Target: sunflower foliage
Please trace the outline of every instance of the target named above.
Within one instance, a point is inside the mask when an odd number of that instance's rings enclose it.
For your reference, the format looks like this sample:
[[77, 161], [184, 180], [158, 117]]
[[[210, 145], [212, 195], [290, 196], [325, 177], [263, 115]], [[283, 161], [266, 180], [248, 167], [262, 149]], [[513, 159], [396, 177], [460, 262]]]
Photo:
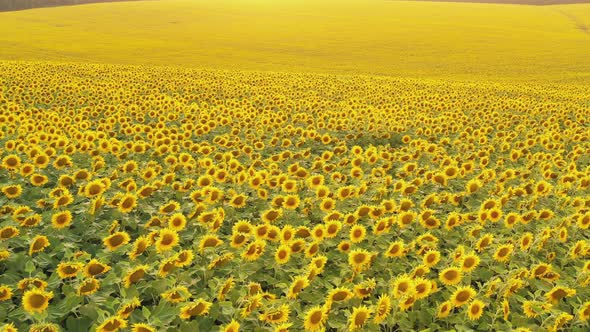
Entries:
[[300, 331], [407, 330], [588, 331], [590, 283], [590, 165], [589, 91], [583, 87], [565, 84], [557, 90], [545, 85], [482, 84], [361, 76], [202, 70], [156, 67], [0, 61], [0, 312], [2, 331]]

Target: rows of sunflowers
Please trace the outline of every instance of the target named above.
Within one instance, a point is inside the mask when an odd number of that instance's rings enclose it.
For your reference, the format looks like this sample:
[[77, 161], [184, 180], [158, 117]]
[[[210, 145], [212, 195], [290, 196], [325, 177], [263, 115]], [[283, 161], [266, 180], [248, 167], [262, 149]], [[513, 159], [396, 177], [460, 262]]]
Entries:
[[0, 331], [325, 331], [491, 330], [502, 331], [585, 331], [590, 317], [590, 230], [590, 91], [582, 87], [505, 84], [482, 84], [360, 76], [198, 70], [133, 66], [0, 62]]

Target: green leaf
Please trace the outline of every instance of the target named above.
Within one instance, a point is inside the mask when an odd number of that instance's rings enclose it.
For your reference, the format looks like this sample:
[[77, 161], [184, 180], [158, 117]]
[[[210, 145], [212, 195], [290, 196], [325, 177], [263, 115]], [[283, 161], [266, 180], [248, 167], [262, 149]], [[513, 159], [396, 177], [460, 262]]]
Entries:
[[30, 260], [26, 262], [25, 267], [25, 272], [30, 274], [31, 273], [36, 270], [35, 263], [34, 265], [33, 261]]
[[143, 306], [142, 309], [142, 315], [146, 320], [150, 320], [149, 319], [151, 315], [151, 313], [149, 309], [147, 308], [149, 307]]
[[66, 329], [67, 331], [78, 332], [85, 332], [90, 330], [90, 326], [92, 325], [93, 320], [84, 317], [76, 318], [72, 317], [74, 316], [70, 316], [66, 321]]

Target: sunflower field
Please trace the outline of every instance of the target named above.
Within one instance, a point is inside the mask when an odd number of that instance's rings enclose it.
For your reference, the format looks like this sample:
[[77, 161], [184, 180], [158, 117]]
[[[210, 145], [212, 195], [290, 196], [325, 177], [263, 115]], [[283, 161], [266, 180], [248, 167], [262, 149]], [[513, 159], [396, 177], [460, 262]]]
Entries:
[[590, 92], [584, 85], [472, 83], [374, 76], [207, 70], [165, 67], [3, 61], [0, 70], [0, 331], [351, 331], [468, 330], [521, 331], [588, 331], [590, 314]]

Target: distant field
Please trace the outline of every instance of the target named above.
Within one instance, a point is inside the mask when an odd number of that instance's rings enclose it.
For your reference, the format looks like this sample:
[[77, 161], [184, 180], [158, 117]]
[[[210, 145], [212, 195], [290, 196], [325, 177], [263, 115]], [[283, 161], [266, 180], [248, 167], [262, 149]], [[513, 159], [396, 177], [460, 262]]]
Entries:
[[345, 73], [349, 74], [362, 73], [384, 75], [465, 79], [527, 79], [586, 82], [590, 76], [590, 36], [585, 29], [590, 23], [590, 4], [554, 6], [523, 6], [488, 4], [387, 1], [300, 1], [288, 0], [277, 2], [256, 0], [238, 1], [171, 0], [167, 1], [144, 1], [37, 9], [25, 11], [0, 13], [0, 60], [38, 60], [165, 65], [231, 69]]
[[500, 331], [529, 332], [590, 331], [590, 4], [540, 6], [505, 4], [362, 0], [167, 0], [67, 6], [0, 13], [0, 332], [141, 332]]
[[590, 1], [586, 0], [413, 0], [420, 2], [446, 2], [469, 3], [481, 3], [504, 4], [509, 4], [532, 5], [540, 6], [553, 5], [579, 4], [590, 3]]

